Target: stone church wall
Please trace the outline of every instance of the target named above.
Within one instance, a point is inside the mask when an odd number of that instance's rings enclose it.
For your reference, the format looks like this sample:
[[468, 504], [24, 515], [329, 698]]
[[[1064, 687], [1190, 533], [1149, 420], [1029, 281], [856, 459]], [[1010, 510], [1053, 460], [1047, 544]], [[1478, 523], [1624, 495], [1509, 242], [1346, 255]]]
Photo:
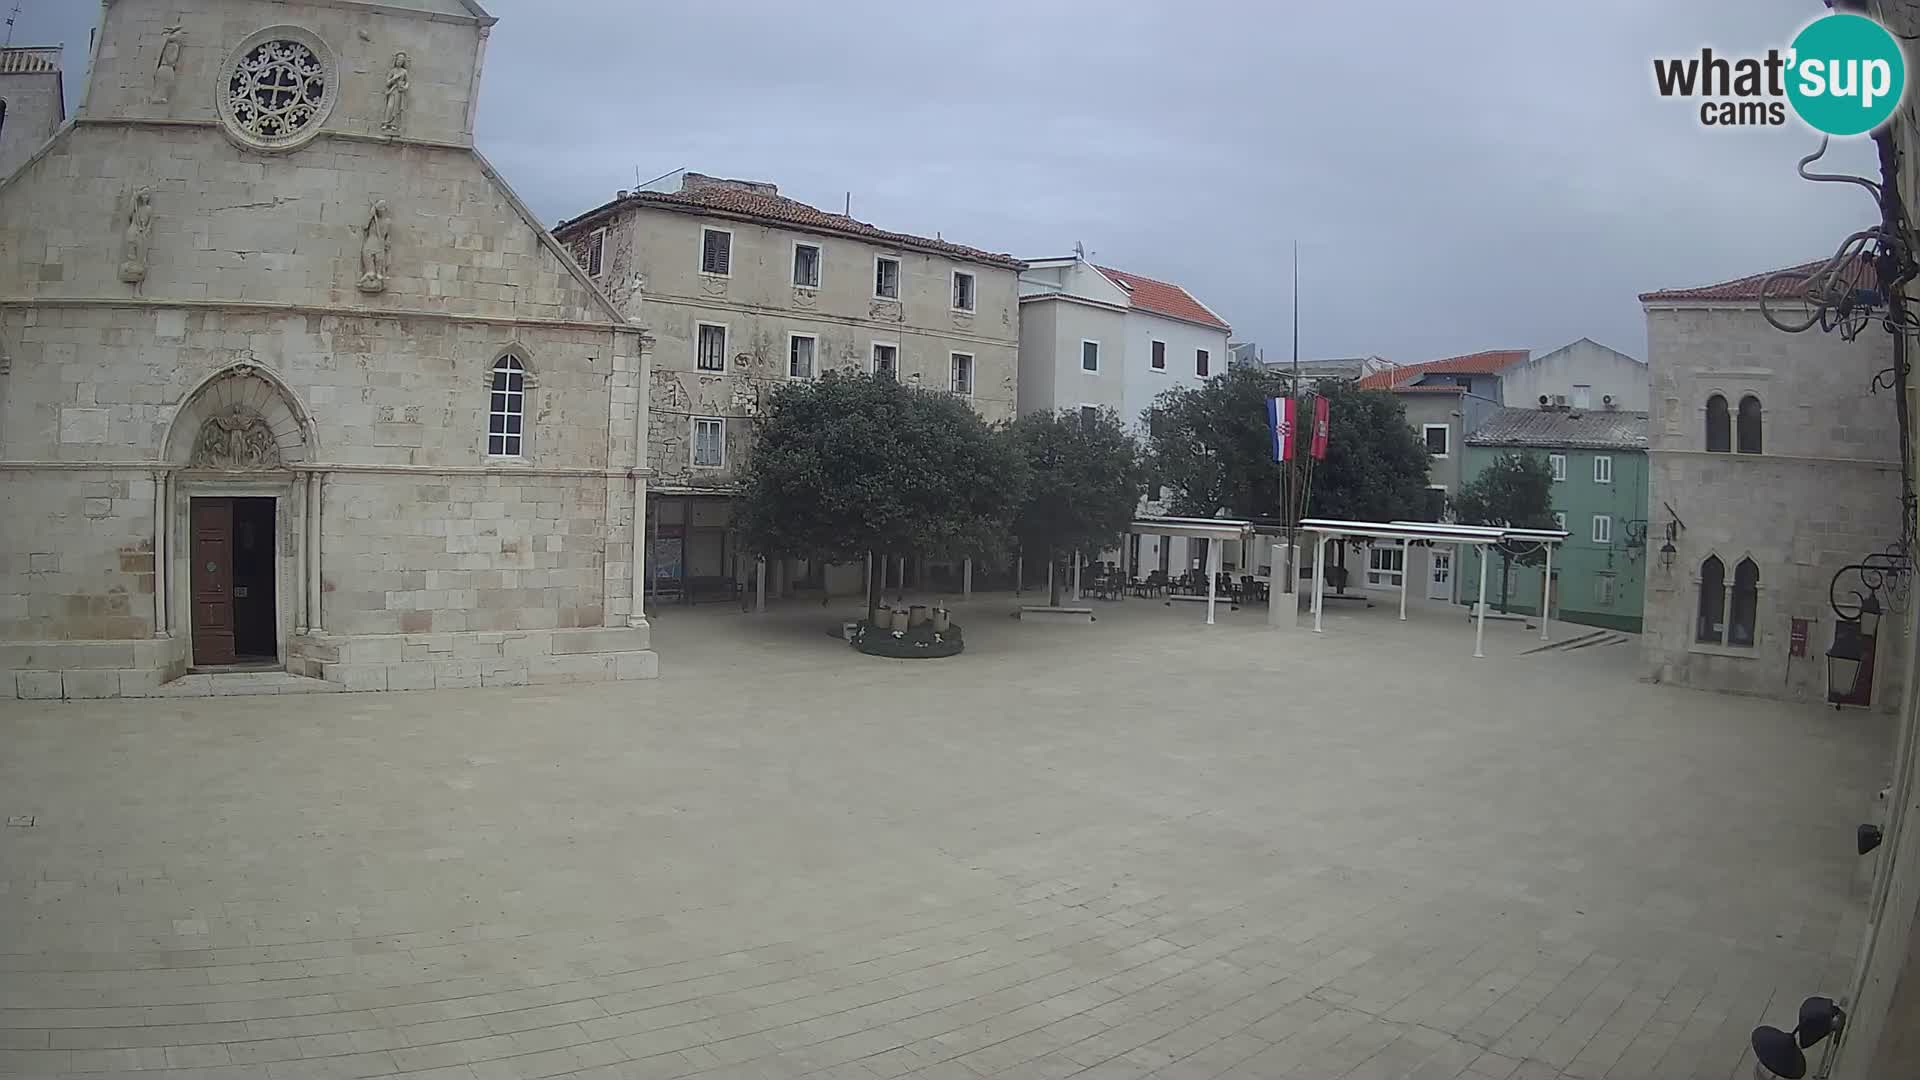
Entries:
[[[639, 328], [625, 322], [470, 148], [469, 105], [486, 24], [457, 3], [418, 0], [417, 9], [346, 1], [120, 0], [106, 7], [95, 80], [75, 123], [0, 189], [0, 484], [9, 514], [0, 532], [0, 676], [21, 697], [156, 693], [193, 663], [191, 499], [215, 496], [273, 497], [276, 657], [291, 671], [361, 690], [645, 676], [654, 671], [648, 628], [630, 600], [636, 450], [646, 417]], [[268, 28], [288, 25], [330, 57], [335, 105], [309, 143], [272, 153], [248, 147], [226, 130], [212, 100], [228, 57]], [[524, 449], [514, 457], [488, 455], [492, 367], [508, 354], [525, 368]], [[198, 444], [212, 415], [238, 402], [265, 439], [245, 462], [205, 457]], [[391, 56], [406, 50], [411, 80], [400, 130], [381, 129]], [[173, 83], [163, 102], [155, 89], [170, 61]]]

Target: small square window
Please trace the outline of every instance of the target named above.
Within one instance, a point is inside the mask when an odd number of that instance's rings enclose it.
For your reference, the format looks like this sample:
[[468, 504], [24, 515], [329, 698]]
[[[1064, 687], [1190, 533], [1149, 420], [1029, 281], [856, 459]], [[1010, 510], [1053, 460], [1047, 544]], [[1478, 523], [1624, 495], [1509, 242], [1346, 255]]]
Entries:
[[897, 378], [898, 346], [893, 344], [873, 343], [872, 348], [872, 362], [871, 367], [873, 375], [892, 379]]
[[732, 235], [729, 231], [705, 227], [702, 231], [701, 273], [719, 276], [730, 276], [731, 245]]
[[876, 256], [875, 269], [874, 294], [875, 298], [898, 300], [900, 295], [900, 260], [890, 257]]
[[720, 372], [726, 369], [727, 337], [727, 327], [719, 324], [700, 323], [697, 329], [696, 370]]
[[1158, 340], [1151, 342], [1151, 369], [1158, 371], [1166, 370], [1166, 343]]
[[1444, 424], [1425, 424], [1423, 428], [1423, 436], [1428, 453], [1435, 457], [1447, 457], [1450, 451], [1450, 427]]
[[815, 336], [794, 334], [790, 336], [789, 361], [789, 376], [795, 378], [813, 378], [816, 341]]
[[1209, 375], [1210, 361], [1209, 351], [1204, 349], [1197, 349], [1195, 359], [1195, 370], [1196, 376], [1205, 377]]
[[973, 390], [973, 370], [974, 356], [963, 353], [952, 353], [951, 358], [951, 379], [950, 388], [955, 394], [971, 395]]
[[1612, 460], [1610, 456], [1596, 456], [1593, 461], [1593, 479], [1595, 483], [1606, 484], [1612, 484]]
[[1563, 454], [1550, 454], [1549, 458], [1552, 480], [1557, 481], [1564, 481], [1567, 477], [1567, 457]]
[[821, 281], [821, 270], [822, 254], [820, 246], [814, 244], [796, 243], [794, 247], [792, 283], [795, 287], [810, 288], [819, 288]]
[[1612, 520], [1610, 515], [1593, 515], [1592, 520], [1591, 539], [1594, 544], [1611, 544], [1611, 528]]
[[1099, 361], [1100, 346], [1098, 342], [1089, 340], [1083, 340], [1081, 362], [1083, 372], [1097, 372], [1100, 366]]
[[721, 418], [695, 418], [693, 420], [693, 455], [691, 464], [695, 467], [706, 468], [719, 468], [725, 465], [725, 420]]
[[971, 273], [956, 270], [953, 275], [953, 308], [958, 311], [972, 312], [976, 309], [975, 290], [975, 276]]
[[1093, 405], [1081, 405], [1079, 411], [1080, 422], [1083, 431], [1091, 431], [1097, 424], [1099, 413], [1098, 407]]

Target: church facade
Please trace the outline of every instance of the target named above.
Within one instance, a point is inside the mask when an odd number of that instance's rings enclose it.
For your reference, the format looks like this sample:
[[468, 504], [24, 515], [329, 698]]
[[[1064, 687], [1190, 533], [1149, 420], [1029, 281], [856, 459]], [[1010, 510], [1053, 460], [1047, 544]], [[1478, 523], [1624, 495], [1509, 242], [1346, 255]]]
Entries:
[[403, 689], [651, 677], [658, 670], [643, 612], [633, 606], [647, 474], [646, 340], [550, 236], [472, 146], [480, 64], [493, 19], [469, 0], [113, 0], [105, 5], [88, 87], [72, 121], [0, 186], [0, 682], [0, 695], [78, 698], [180, 692], [186, 672], [274, 668], [350, 690]]

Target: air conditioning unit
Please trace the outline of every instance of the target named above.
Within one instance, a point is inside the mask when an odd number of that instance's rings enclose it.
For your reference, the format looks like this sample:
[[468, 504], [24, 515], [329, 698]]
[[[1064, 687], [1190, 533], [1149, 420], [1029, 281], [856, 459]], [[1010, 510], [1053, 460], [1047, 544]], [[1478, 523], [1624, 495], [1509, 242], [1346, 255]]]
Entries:
[[1548, 395], [1543, 394], [1538, 397], [1538, 402], [1540, 406], [1544, 407], [1550, 404], [1550, 399]]
[[1615, 405], [1615, 400], [1613, 395], [1608, 394], [1603, 396], [1603, 405], [1608, 408], [1613, 408]]
[[1552, 404], [1556, 407], [1566, 407], [1568, 403], [1568, 399], [1566, 395], [1555, 394], [1552, 399]]

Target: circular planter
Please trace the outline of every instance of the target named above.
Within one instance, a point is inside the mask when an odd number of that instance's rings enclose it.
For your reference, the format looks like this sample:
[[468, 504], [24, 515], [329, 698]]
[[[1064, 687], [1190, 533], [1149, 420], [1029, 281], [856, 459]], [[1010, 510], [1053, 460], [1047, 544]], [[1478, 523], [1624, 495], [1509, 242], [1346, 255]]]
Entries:
[[897, 632], [889, 626], [876, 627], [866, 622], [857, 624], [849, 641], [853, 648], [869, 655], [907, 659], [939, 658], [959, 655], [964, 647], [961, 625], [949, 622], [944, 631], [936, 631], [930, 621]]

